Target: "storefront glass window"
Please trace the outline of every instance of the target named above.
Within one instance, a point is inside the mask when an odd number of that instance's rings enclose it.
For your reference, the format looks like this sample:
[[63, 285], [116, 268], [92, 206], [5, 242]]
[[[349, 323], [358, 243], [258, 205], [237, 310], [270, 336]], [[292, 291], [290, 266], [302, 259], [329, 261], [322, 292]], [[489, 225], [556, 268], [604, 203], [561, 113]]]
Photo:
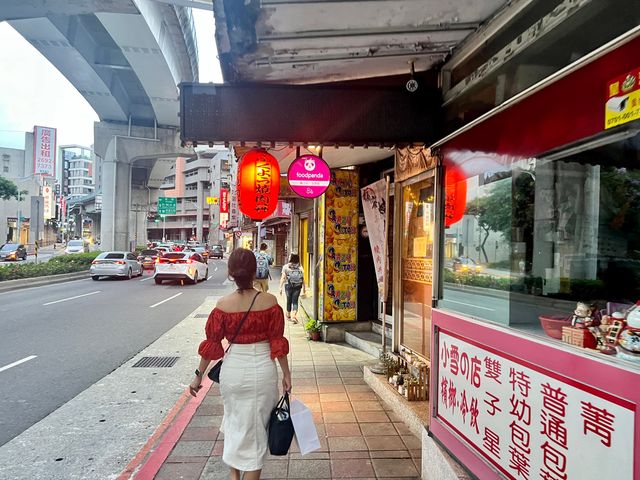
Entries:
[[402, 260], [401, 331], [401, 344], [428, 359], [430, 350], [432, 286], [432, 268], [434, 232], [434, 181], [432, 177], [402, 188]]
[[443, 300], [437, 306], [477, 318], [502, 324], [540, 336], [552, 342], [563, 342], [607, 354], [612, 358], [640, 361], [640, 313], [627, 312], [640, 298], [640, 165], [637, 160], [640, 149], [640, 135], [584, 151], [551, 159], [527, 159], [467, 178], [467, 203], [464, 217], [445, 232]]

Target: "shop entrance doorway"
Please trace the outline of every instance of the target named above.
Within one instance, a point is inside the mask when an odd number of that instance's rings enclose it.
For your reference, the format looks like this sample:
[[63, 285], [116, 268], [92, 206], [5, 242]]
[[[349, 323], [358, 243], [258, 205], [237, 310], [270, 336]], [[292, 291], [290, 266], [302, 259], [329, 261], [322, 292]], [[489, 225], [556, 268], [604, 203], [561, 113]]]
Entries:
[[399, 224], [402, 240], [400, 264], [401, 278], [399, 305], [400, 345], [429, 360], [430, 354], [430, 343], [432, 299], [434, 227], [435, 213], [435, 187], [433, 170], [401, 184], [400, 197], [395, 200], [399, 203], [397, 212], [401, 214], [396, 218]]

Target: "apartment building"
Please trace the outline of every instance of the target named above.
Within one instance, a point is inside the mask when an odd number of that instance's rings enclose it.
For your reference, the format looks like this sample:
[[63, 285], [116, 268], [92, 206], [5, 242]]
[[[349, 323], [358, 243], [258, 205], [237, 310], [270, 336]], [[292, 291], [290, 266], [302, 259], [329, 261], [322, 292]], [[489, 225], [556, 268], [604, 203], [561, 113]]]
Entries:
[[225, 149], [198, 150], [195, 156], [190, 158], [177, 157], [176, 162], [160, 187], [160, 196], [176, 198], [176, 214], [161, 218], [157, 216], [157, 204], [151, 208], [147, 226], [149, 240], [154, 241], [166, 240], [181, 241], [195, 240], [204, 243], [214, 244], [223, 242], [224, 236], [220, 227], [220, 207], [221, 189], [229, 192], [230, 184], [230, 152]]

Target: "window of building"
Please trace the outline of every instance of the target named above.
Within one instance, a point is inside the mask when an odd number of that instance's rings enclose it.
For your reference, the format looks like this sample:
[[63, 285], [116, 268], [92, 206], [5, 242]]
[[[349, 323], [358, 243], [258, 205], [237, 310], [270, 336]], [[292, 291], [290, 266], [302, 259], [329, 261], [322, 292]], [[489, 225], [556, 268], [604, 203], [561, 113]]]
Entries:
[[[494, 322], [540, 336], [550, 342], [562, 342], [610, 354], [608, 358], [640, 360], [640, 336], [612, 317], [621, 316], [640, 299], [640, 166], [637, 161], [640, 150], [640, 134], [602, 146], [562, 156], [526, 159], [507, 166], [487, 158], [485, 167], [476, 169], [480, 173], [467, 179], [467, 197], [465, 214], [461, 220], [446, 229], [444, 247], [443, 297], [437, 306], [483, 320]], [[627, 317], [627, 326], [640, 328], [640, 313], [637, 320]]]
[[4, 165], [3, 168], [3, 173], [8, 173], [9, 171], [9, 167], [8, 165]]

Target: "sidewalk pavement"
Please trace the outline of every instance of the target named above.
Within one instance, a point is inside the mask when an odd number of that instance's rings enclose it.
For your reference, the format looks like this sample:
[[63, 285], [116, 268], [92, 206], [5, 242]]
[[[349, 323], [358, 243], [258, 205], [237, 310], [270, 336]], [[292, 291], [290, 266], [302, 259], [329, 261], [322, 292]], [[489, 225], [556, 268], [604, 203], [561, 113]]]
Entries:
[[[363, 366], [374, 363], [377, 359], [348, 345], [308, 341], [301, 319], [299, 325], [287, 322], [285, 333], [290, 343], [289, 359], [292, 372], [292, 396], [301, 400], [312, 410], [322, 448], [316, 452], [302, 456], [294, 440], [288, 455], [283, 457], [269, 456], [262, 473], [263, 479], [313, 479], [336, 478], [382, 479], [391, 478], [420, 478], [421, 442], [400, 419], [369, 387], [363, 380]], [[225, 435], [219, 431], [223, 413], [223, 407], [218, 385], [211, 385], [207, 379], [202, 392], [197, 399], [190, 399], [180, 414], [176, 414], [163, 437], [157, 440], [144, 465], [133, 478], [140, 480], [213, 480], [229, 478], [229, 468], [221, 461]], [[273, 279], [270, 286], [272, 292], [277, 292], [277, 280]], [[131, 478], [123, 473], [119, 479]]]

